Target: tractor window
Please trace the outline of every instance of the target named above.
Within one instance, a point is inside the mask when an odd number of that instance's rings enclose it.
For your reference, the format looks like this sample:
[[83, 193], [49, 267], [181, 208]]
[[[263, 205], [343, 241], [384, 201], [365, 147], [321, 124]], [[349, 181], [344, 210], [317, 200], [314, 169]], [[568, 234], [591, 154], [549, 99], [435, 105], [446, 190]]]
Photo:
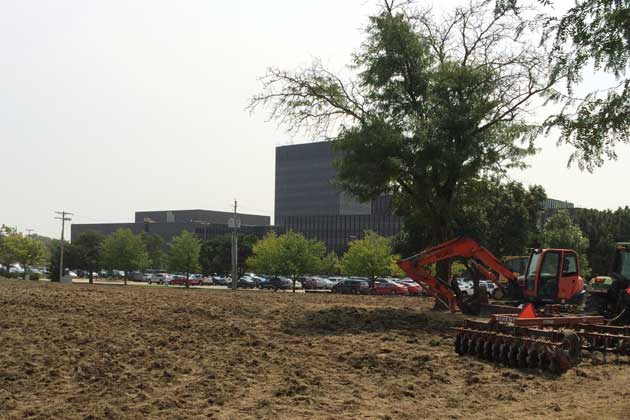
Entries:
[[625, 277], [630, 279], [630, 254], [629, 252], [619, 251], [620, 263], [620, 274]]
[[536, 273], [538, 262], [540, 257], [540, 253], [533, 253], [530, 259], [526, 277], [526, 288], [531, 291], [535, 289]]
[[561, 253], [556, 251], [549, 251], [544, 254], [544, 256], [539, 275], [539, 283], [538, 294], [539, 298], [552, 299], [556, 298], [558, 287], [559, 274]]
[[572, 276], [578, 275], [577, 263], [577, 259], [575, 254], [566, 252], [564, 256], [564, 262], [562, 272], [563, 277]]

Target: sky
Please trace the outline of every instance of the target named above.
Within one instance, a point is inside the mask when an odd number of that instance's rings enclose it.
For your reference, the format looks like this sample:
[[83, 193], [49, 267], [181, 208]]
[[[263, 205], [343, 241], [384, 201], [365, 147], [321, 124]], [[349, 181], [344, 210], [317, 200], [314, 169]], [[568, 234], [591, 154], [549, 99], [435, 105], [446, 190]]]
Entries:
[[[0, 223], [58, 238], [61, 226], [54, 211], [71, 211], [75, 223], [132, 222], [135, 211], [197, 208], [229, 211], [237, 198], [240, 211], [273, 216], [275, 146], [312, 141], [307, 137], [291, 137], [262, 111], [252, 114], [245, 109], [250, 97], [261, 90], [260, 78], [270, 66], [294, 70], [318, 58], [333, 71], [342, 71], [363, 39], [362, 29], [376, 2], [367, 0], [292, 0], [173, 1], [159, 0], [38, 0], [26, 1], [0, 0]], [[627, 205], [629, 200], [618, 186], [630, 182], [630, 147], [618, 147], [619, 160], [591, 174], [566, 166], [571, 147], [557, 147], [554, 136], [538, 140], [541, 153], [529, 159], [530, 169], [510, 172], [511, 178], [528, 184], [542, 184], [550, 197], [571, 201], [579, 206], [603, 209]], [[447, 8], [456, 1], [434, 1], [436, 7]]]

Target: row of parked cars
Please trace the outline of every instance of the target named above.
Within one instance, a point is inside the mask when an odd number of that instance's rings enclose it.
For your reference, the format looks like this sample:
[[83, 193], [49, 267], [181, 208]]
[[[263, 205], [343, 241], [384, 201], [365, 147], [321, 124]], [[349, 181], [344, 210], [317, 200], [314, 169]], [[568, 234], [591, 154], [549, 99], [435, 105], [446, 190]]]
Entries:
[[[456, 280], [459, 288], [462, 293], [468, 296], [472, 296], [474, 293], [474, 286], [473, 281], [468, 279], [462, 278], [457, 278]], [[496, 294], [498, 290], [498, 286], [494, 282], [487, 280], [480, 280], [478, 285], [485, 287], [486, 293], [487, 291], [488, 298], [499, 298]]]
[[425, 296], [429, 293], [421, 285], [409, 278], [404, 279], [382, 278], [375, 280], [371, 286], [367, 278], [345, 278], [335, 283], [331, 289], [332, 293], [353, 294], [393, 295]]

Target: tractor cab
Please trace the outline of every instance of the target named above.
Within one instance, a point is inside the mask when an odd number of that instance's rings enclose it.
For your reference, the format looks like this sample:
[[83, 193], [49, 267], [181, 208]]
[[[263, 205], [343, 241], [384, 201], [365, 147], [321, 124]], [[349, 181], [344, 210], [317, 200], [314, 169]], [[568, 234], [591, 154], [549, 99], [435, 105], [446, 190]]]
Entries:
[[526, 300], [543, 303], [554, 303], [575, 302], [584, 295], [584, 283], [579, 274], [579, 263], [577, 255], [574, 251], [566, 249], [542, 249], [533, 251], [529, 259], [525, 275], [522, 294]]

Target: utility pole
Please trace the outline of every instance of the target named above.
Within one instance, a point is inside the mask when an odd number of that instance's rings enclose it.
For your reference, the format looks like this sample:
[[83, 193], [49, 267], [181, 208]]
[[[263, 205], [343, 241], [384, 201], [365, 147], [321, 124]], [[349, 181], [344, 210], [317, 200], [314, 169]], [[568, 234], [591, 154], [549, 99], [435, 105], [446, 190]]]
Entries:
[[232, 289], [235, 290], [237, 289], [238, 281], [238, 245], [237, 230], [240, 226], [240, 221], [237, 217], [237, 199], [234, 202], [234, 215], [229, 224], [232, 229]]
[[27, 237], [29, 237], [29, 239], [32, 235], [32, 232], [35, 230], [31, 228], [28, 228], [24, 230], [27, 232]]
[[54, 212], [62, 217], [56, 217], [54, 218], [62, 221], [61, 237], [60, 252], [59, 275], [59, 281], [61, 282], [63, 277], [63, 273], [64, 267], [63, 269], [64, 246], [64, 238], [65, 222], [73, 220], [69, 217], [74, 214], [67, 212], [64, 211], [60, 212]]

